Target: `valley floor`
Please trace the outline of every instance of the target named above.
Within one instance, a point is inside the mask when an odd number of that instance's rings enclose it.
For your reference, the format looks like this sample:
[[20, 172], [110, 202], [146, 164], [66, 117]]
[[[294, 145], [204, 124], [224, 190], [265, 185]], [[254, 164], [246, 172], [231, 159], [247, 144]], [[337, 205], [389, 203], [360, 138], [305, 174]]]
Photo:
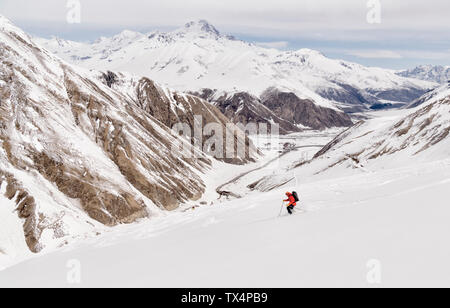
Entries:
[[[204, 206], [191, 210], [182, 210], [135, 225], [120, 226], [97, 237], [56, 252], [36, 257], [0, 272], [0, 287], [30, 286], [35, 287], [280, 287], [389, 287], [450, 286], [450, 247], [448, 243], [450, 231], [450, 209], [447, 198], [450, 187], [450, 159], [405, 167], [368, 172], [360, 171], [348, 176], [295, 182], [286, 187], [266, 193], [254, 192], [247, 194], [241, 199], [217, 201], [217, 196], [212, 193], [206, 196], [208, 203], [214, 202], [213, 206]], [[285, 190], [297, 189], [301, 199], [298, 212], [294, 216], [278, 215]], [[256, 168], [255, 165], [225, 171], [223, 176], [211, 177], [209, 185], [212, 189], [230, 180], [234, 176]], [[311, 156], [318, 149], [300, 148], [286, 155], [282, 163], [286, 165]], [[327, 143], [333, 135], [321, 136], [314, 135], [307, 138], [295, 137], [296, 146]], [[70, 284], [70, 277], [78, 265], [80, 270], [80, 284]], [[276, 153], [270, 150], [265, 162], [276, 157]], [[373, 271], [380, 280], [372, 281]]]

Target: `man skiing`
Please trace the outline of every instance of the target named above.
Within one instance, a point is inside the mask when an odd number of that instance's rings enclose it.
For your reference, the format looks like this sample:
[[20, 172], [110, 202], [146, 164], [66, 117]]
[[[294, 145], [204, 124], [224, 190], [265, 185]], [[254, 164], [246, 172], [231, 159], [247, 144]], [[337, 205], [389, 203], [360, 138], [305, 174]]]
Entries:
[[288, 192], [287, 191], [286, 196], [289, 198], [283, 201], [288, 202], [289, 202], [288, 207], [287, 205], [287, 210], [290, 215], [292, 215], [294, 209], [297, 204], [296, 203], [296, 199], [292, 193]]

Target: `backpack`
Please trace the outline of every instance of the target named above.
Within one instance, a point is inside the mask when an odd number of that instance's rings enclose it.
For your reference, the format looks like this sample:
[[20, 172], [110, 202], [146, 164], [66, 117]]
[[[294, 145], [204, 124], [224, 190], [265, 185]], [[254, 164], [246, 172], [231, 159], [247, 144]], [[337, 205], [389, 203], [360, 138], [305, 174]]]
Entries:
[[293, 191], [295, 192], [292, 192], [292, 194], [296, 202], [299, 202], [300, 201], [298, 196], [297, 192]]

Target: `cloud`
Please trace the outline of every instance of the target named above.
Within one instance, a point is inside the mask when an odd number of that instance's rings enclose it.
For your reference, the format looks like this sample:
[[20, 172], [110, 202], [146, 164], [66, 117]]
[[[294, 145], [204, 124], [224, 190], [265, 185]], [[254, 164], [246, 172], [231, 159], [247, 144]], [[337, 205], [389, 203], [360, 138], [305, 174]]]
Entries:
[[[368, 24], [367, 17], [369, 10], [367, 6], [368, 0], [229, 0], [166, 0], [162, 1], [122, 0], [79, 0], [81, 4], [81, 25], [67, 25], [67, 0], [0, 0], [0, 12], [19, 26], [34, 35], [49, 37], [53, 35], [76, 40], [93, 40], [101, 36], [110, 36], [125, 29], [147, 32], [155, 30], [169, 31], [181, 27], [190, 20], [206, 19], [224, 34], [231, 34], [239, 38], [257, 42], [259, 46], [281, 49], [306, 47], [323, 51], [330, 48], [341, 48], [334, 56], [339, 57], [359, 58], [361, 62], [374, 64], [411, 62], [411, 58], [428, 60], [448, 64], [450, 43], [450, 24], [448, 20], [450, 1], [446, 0], [425, 1], [421, 0], [395, 1], [381, 0], [381, 24]], [[429, 51], [414, 50], [422, 48]]]
[[440, 51], [418, 50], [408, 50], [403, 52], [404, 56], [410, 58], [417, 58], [431, 60], [445, 60], [449, 61], [450, 59], [450, 50], [445, 51], [441, 52]]
[[347, 55], [354, 56], [359, 58], [370, 59], [413, 59], [436, 60], [450, 60], [450, 50], [441, 52], [440, 51], [420, 50], [397, 50], [399, 51], [389, 50], [366, 49], [362, 50], [339, 50]]
[[[190, 20], [204, 18], [217, 25], [227, 32], [236, 32], [254, 35], [268, 35], [268, 30], [279, 35], [304, 35], [312, 32], [325, 34], [331, 30], [361, 30], [368, 31], [376, 29], [383, 30], [439, 30], [450, 29], [448, 21], [448, 11], [450, 11], [450, 0], [433, 0], [432, 3], [421, 0], [395, 1], [381, 1], [382, 21], [380, 25], [367, 24], [367, 15], [369, 11], [366, 0], [239, 0], [216, 1], [206, 0], [167, 0], [163, 1], [121, 0], [79, 0], [82, 8], [82, 21], [90, 24], [115, 26], [119, 24], [130, 27], [152, 27], [156, 26], [177, 27]], [[22, 0], [1, 0], [0, 11], [8, 17], [15, 20], [41, 22], [66, 22], [67, 0], [42, 0], [38, 1]]]
[[267, 48], [281, 49], [285, 49], [289, 46], [289, 42], [287, 41], [274, 41], [272, 42], [255, 42], [255, 45]]
[[403, 57], [402, 55], [396, 52], [388, 50], [356, 50], [352, 51], [347, 51], [346, 54], [360, 58], [371, 59], [402, 59]]

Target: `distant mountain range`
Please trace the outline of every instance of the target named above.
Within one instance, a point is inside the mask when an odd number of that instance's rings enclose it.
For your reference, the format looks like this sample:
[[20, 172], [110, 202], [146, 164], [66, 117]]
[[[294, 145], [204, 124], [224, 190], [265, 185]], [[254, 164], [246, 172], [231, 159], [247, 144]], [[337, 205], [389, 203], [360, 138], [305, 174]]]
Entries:
[[450, 80], [450, 66], [444, 66], [422, 65], [424, 66], [419, 66], [413, 69], [398, 71], [397, 75], [404, 77], [410, 78], [414, 78], [427, 81], [434, 82], [441, 84], [448, 83]]
[[[146, 34], [129, 31], [125, 31], [111, 38], [101, 38], [93, 43], [81, 43], [58, 39], [38, 39], [42, 46], [70, 62], [90, 69], [120, 71], [146, 76], [180, 91], [195, 93], [207, 93], [207, 100], [216, 105], [232, 119], [245, 117], [231, 113], [229, 106], [234, 105], [235, 110], [251, 110], [245, 118], [251, 121], [251, 115], [259, 109], [262, 113], [256, 117], [281, 123], [286, 120], [291, 123], [282, 125], [287, 130], [302, 127], [322, 128], [349, 124], [349, 119], [336, 111], [343, 111], [348, 113], [368, 111], [371, 107], [381, 108], [386, 105], [399, 107], [410, 103], [438, 85], [437, 83], [399, 76], [396, 71], [387, 69], [368, 67], [346, 61], [330, 59], [318, 51], [303, 49], [295, 51], [282, 51], [264, 48], [228, 35], [222, 35], [215, 27], [204, 20], [188, 23], [183, 27], [171, 32], [154, 32]], [[290, 120], [282, 115], [287, 112], [296, 112], [290, 109], [270, 115], [267, 109], [258, 104], [264, 104], [264, 94], [274, 90], [282, 93], [295, 95], [297, 100], [303, 102], [307, 101], [319, 107], [328, 109], [316, 125], [311, 126], [312, 121], [300, 116]], [[238, 96], [241, 106], [235, 106]]]

